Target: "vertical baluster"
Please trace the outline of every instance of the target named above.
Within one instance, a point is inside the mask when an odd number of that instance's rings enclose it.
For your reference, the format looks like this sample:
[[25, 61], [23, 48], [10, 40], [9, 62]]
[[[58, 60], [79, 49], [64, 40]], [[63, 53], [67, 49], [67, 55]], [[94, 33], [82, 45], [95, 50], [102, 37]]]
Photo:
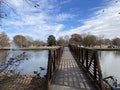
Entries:
[[83, 65], [84, 63], [84, 50], [83, 52], [84, 49], [82, 47], [81, 51], [82, 63]]
[[96, 60], [97, 62], [96, 53], [97, 52], [92, 53], [94, 54], [94, 77], [96, 81], [97, 75], [97, 73], [96, 75], [97, 71], [97, 65]]
[[86, 61], [86, 69], [88, 72], [88, 50], [86, 50], [86, 55], [85, 53]]

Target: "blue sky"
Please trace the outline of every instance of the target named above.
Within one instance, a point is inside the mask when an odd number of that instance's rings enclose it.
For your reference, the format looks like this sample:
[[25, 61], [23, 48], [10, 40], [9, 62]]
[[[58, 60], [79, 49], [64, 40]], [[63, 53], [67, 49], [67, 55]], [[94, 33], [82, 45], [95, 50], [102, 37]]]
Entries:
[[[75, 33], [82, 34], [91, 34], [95, 35], [99, 37], [104, 36], [104, 38], [111, 38], [120, 37], [120, 32], [119, 34], [120, 28], [120, 13], [119, 15], [120, 9], [120, 0], [31, 0], [33, 3], [32, 3], [28, 0], [27, 4], [25, 1], [27, 0], [3, 0], [11, 7], [7, 7], [7, 5], [2, 5], [2, 10], [8, 14], [5, 18], [2, 19], [1, 24], [2, 22], [2, 27], [0, 27], [0, 32], [4, 31], [5, 32], [7, 33], [10, 38], [14, 37], [15, 35], [20, 34], [33, 37], [34, 39], [45, 40], [46, 40], [48, 36], [52, 34], [58, 38], [61, 36], [70, 35]], [[41, 6], [35, 8], [33, 2], [38, 4]]]

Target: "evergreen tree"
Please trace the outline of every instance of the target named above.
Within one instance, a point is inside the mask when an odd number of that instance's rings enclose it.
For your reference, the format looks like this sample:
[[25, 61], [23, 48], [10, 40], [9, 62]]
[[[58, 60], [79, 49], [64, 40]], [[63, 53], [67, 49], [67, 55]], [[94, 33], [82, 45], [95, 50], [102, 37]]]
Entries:
[[55, 46], [56, 44], [56, 40], [54, 36], [55, 35], [50, 35], [48, 38], [47, 42], [48, 46]]

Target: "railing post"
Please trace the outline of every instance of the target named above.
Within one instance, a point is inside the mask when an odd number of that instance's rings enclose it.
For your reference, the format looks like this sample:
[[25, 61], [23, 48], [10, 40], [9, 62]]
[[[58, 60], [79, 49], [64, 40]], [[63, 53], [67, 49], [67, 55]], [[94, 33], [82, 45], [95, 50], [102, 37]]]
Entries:
[[48, 62], [47, 75], [47, 80], [48, 88], [50, 84], [54, 74], [58, 67], [60, 63], [61, 56], [63, 52], [63, 47], [58, 47], [60, 48], [49, 50], [48, 53], [49, 51], [48, 56]]
[[49, 88], [51, 76], [51, 50], [49, 50], [48, 53], [48, 62], [47, 75], [47, 88]]
[[53, 73], [55, 71], [56, 67], [56, 50], [54, 50], [53, 53]]
[[80, 63], [81, 53], [80, 48], [78, 48], [78, 60]]
[[97, 55], [95, 55], [95, 57], [97, 61], [96, 60], [98, 70], [99, 76], [99, 82], [100, 88], [101, 90], [105, 90], [105, 88], [103, 84], [102, 72], [100, 66], [99, 58], [98, 57], [98, 52], [97, 51], [95, 52]]
[[99, 85], [99, 89], [97, 90], [105, 90], [103, 85], [102, 74], [99, 61], [98, 54], [96, 50], [85, 48], [78, 47], [73, 45], [70, 45], [70, 50], [72, 53], [75, 59], [79, 61], [78, 63], [81, 64], [83, 69], [89, 74], [90, 78], [92, 78], [92, 79], [95, 83], [98, 87]]
[[94, 52], [94, 76], [95, 80], [97, 77], [97, 73], [96, 75], [97, 71], [97, 69], [96, 71], [97, 67], [97, 62], [96, 64], [97, 60], [96, 55], [97, 52]]
[[85, 53], [86, 61], [86, 69], [88, 72], [88, 50], [86, 50], [86, 55]]
[[83, 52], [84, 49], [82, 47], [81, 52], [82, 64], [84, 64], [84, 50]]

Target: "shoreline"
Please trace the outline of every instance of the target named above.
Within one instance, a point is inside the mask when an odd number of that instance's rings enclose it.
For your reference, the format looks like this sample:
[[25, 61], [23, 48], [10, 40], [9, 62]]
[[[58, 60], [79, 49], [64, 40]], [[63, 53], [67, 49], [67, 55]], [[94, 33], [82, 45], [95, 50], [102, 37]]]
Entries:
[[120, 48], [91, 48], [99, 51], [120, 51]]
[[49, 50], [54, 49], [52, 50], [59, 48], [59, 46], [42, 46], [40, 47], [34, 47], [22, 48], [18, 48], [10, 47], [6, 47], [0, 48], [0, 50]]
[[[0, 50], [49, 50], [54, 49], [52, 50], [59, 48], [61, 46], [41, 46], [39, 47], [34, 47], [22, 48], [18, 48], [10, 47], [6, 47], [0, 48]], [[120, 48], [92, 48], [92, 47], [89, 49], [94, 49], [100, 51], [120, 51]]]

